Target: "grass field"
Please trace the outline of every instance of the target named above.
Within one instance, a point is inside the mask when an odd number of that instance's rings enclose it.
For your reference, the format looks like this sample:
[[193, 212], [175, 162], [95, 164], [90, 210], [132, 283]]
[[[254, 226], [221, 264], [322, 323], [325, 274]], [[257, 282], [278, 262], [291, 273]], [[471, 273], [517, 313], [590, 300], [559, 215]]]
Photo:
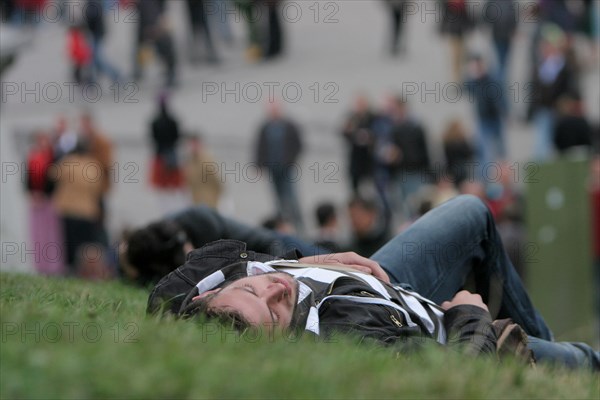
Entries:
[[317, 343], [310, 339], [293, 342], [285, 338], [249, 337], [241, 340], [231, 333], [212, 325], [205, 327], [189, 322], [156, 319], [144, 316], [147, 291], [117, 282], [99, 283], [2, 273], [0, 277], [1, 342], [0, 353], [0, 387], [1, 398], [95, 398], [100, 397], [137, 398], [388, 398], [458, 398], [463, 399], [538, 398], [600, 399], [600, 384], [598, 375], [538, 367], [531, 369], [513, 362], [498, 363], [489, 359], [473, 359], [452, 351], [430, 349], [408, 358], [398, 358], [385, 349], [354, 345], [344, 339], [331, 343]]

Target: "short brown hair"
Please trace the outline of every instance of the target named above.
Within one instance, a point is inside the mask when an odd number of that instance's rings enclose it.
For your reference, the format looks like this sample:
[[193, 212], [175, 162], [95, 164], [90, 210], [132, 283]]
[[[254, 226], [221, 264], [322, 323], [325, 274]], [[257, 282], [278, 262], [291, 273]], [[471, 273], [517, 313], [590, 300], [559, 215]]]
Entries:
[[210, 302], [220, 293], [217, 292], [192, 301], [180, 311], [179, 316], [183, 319], [197, 319], [202, 318], [215, 321], [227, 328], [231, 328], [241, 333], [243, 332], [252, 326], [248, 320], [238, 311], [230, 308], [221, 309], [210, 306]]

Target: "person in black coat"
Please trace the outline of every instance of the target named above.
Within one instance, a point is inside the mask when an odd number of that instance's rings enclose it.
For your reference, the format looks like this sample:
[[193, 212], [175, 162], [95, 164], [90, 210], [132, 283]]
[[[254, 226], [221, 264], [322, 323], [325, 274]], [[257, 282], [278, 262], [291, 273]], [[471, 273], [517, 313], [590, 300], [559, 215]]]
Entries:
[[213, 63], [218, 62], [218, 57], [215, 49], [207, 16], [206, 9], [206, 4], [205, 0], [186, 0], [187, 7], [190, 20], [191, 30], [191, 37], [192, 47], [190, 50], [192, 62], [198, 60], [197, 54], [198, 36], [203, 35], [206, 51], [206, 61]]
[[91, 37], [92, 58], [93, 66], [93, 79], [97, 81], [99, 74], [105, 74], [113, 81], [119, 81], [121, 78], [121, 73], [103, 56], [102, 49], [103, 41], [106, 31], [104, 20], [103, 0], [89, 0], [84, 9], [84, 19]]
[[559, 153], [564, 153], [570, 149], [579, 146], [591, 148], [592, 144], [592, 128], [588, 121], [585, 117], [581, 97], [577, 94], [571, 94], [559, 99], [558, 103], [559, 115], [554, 128], [553, 139], [554, 144]]
[[271, 102], [269, 112], [269, 117], [259, 130], [256, 148], [256, 161], [258, 165], [268, 171], [268, 179], [272, 183], [281, 215], [292, 222], [298, 232], [302, 233], [304, 229], [300, 208], [295, 188], [295, 184], [298, 177], [299, 166], [295, 163], [302, 151], [302, 143], [299, 130], [295, 123], [283, 116], [279, 105]]
[[151, 123], [151, 137], [154, 150], [154, 157], [152, 173], [152, 182], [156, 188], [177, 188], [183, 185], [183, 177], [177, 153], [177, 147], [180, 137], [179, 126], [177, 121], [168, 108], [166, 95], [163, 94], [159, 99], [159, 109], [157, 114]]
[[367, 99], [363, 95], [356, 98], [353, 112], [348, 117], [343, 127], [342, 134], [348, 145], [348, 171], [351, 181], [352, 190], [355, 195], [358, 194], [360, 185], [362, 181], [369, 181], [373, 179], [373, 172], [374, 166], [373, 153], [374, 139], [371, 127], [373, 123], [374, 116], [370, 109]]

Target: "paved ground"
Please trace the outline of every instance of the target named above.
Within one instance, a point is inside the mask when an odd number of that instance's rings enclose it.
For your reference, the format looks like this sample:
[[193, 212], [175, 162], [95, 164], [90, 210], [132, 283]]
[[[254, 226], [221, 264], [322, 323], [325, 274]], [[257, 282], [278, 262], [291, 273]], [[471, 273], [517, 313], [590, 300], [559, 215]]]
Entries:
[[[327, 2], [289, 1], [285, 12], [288, 21], [285, 25], [287, 55], [273, 63], [248, 65], [243, 58], [244, 24], [232, 24], [235, 42], [231, 47], [220, 46], [223, 62], [219, 67], [191, 67], [182, 56], [179, 87], [174, 96], [173, 107], [185, 129], [202, 131], [216, 158], [227, 171], [223, 211], [250, 223], [257, 223], [271, 212], [273, 205], [270, 189], [265, 179], [256, 183], [254, 171], [250, 167], [255, 131], [263, 117], [270, 86], [283, 101], [285, 111], [302, 125], [306, 145], [301, 171], [300, 194], [303, 211], [308, 219], [315, 204], [325, 198], [343, 205], [349, 192], [345, 179], [344, 147], [338, 133], [344, 115], [356, 93], [363, 90], [378, 102], [385, 93], [418, 89], [410, 99], [414, 113], [427, 125], [433, 157], [441, 161], [439, 138], [444, 125], [451, 117], [460, 116], [471, 122], [471, 106], [464, 95], [459, 101], [447, 101], [453, 94], [448, 66], [449, 50], [446, 42], [437, 33], [436, 16], [421, 9], [407, 22], [408, 52], [405, 58], [391, 58], [386, 53], [388, 18], [384, 5], [378, 1], [331, 1]], [[72, 100], [68, 94], [69, 68], [65, 60], [65, 28], [57, 23], [45, 23], [38, 29], [31, 44], [2, 78], [3, 94], [0, 126], [2, 185], [0, 210], [3, 242], [26, 242], [26, 203], [21, 180], [11, 171], [23, 158], [25, 134], [34, 128], [51, 126], [59, 112], [75, 117], [82, 108], [92, 109], [103, 129], [115, 143], [119, 175], [109, 199], [109, 229], [113, 237], [124, 227], [141, 224], [158, 217], [161, 212], [157, 199], [147, 183], [150, 148], [147, 139], [149, 120], [153, 112], [160, 79], [159, 70], [152, 67], [138, 87], [122, 88], [117, 100], [108, 82], [102, 83], [102, 94], [97, 102]], [[123, 10], [109, 18], [110, 33], [106, 40], [106, 54], [124, 71], [130, 72], [134, 24], [129, 21], [129, 10]], [[515, 98], [512, 105], [517, 117], [524, 112], [523, 86], [527, 76], [528, 32], [534, 26], [523, 19], [513, 55], [510, 78]], [[532, 130], [515, 117], [510, 122], [508, 140], [511, 158], [522, 163], [531, 155]], [[600, 77], [597, 64], [586, 73], [583, 81], [593, 120], [598, 121]], [[180, 53], [185, 52], [185, 23], [182, 2], [172, 1], [169, 9]], [[490, 54], [486, 35], [480, 32], [469, 41], [470, 48]], [[3, 257], [2, 264], [27, 268], [29, 263]], [[23, 87], [33, 88], [39, 97], [29, 93], [22, 102]], [[7, 95], [8, 86], [20, 88], [18, 94]], [[56, 102], [56, 86], [63, 90]], [[223, 89], [230, 90], [222, 99]]]

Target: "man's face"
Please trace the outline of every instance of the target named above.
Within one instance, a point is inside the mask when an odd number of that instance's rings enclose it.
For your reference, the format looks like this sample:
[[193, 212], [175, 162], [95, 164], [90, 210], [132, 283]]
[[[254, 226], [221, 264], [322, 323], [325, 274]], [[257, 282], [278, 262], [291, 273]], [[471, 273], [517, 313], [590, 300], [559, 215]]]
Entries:
[[281, 328], [289, 328], [298, 296], [298, 281], [290, 275], [282, 272], [274, 272], [240, 279], [227, 286], [219, 292], [217, 296], [212, 299], [209, 304], [211, 308], [238, 311], [252, 326], [271, 326], [276, 325]]

